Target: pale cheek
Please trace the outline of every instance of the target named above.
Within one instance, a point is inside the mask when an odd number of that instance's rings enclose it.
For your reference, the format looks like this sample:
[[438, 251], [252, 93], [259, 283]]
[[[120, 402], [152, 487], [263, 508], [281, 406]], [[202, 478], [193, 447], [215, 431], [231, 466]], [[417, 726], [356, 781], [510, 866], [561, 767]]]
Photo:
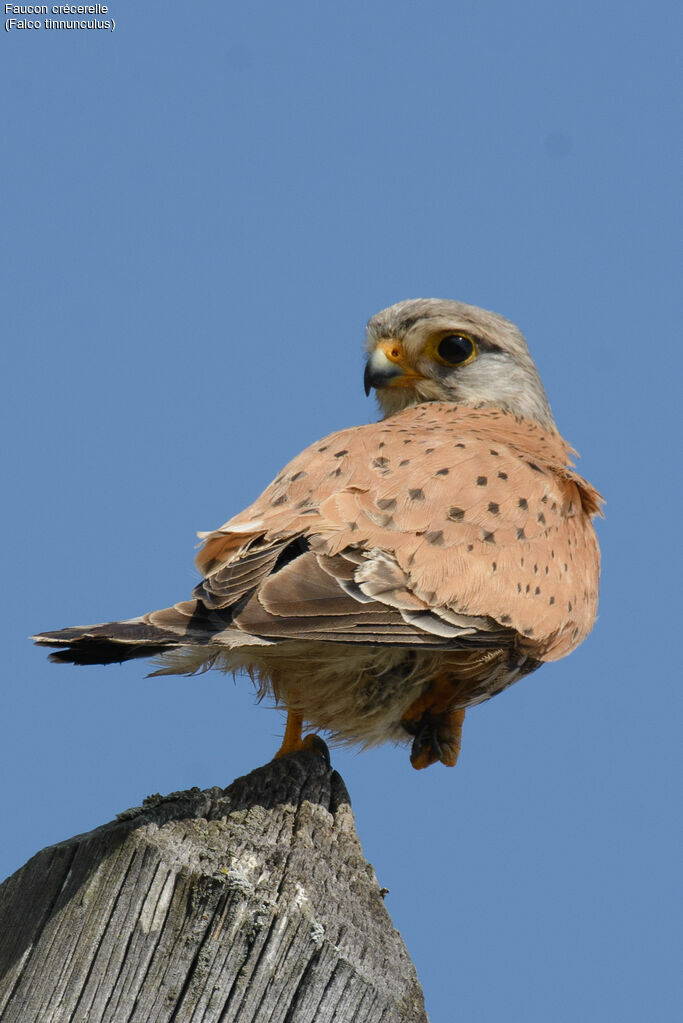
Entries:
[[457, 394], [457, 389], [453, 387], [446, 381], [436, 380], [432, 379], [430, 380], [420, 381], [416, 389], [419, 396], [419, 401], [454, 401]]
[[429, 401], [440, 401], [453, 402], [457, 399], [453, 391], [442, 382], [431, 379], [417, 381], [411, 386], [386, 387], [376, 391], [376, 399], [384, 417], [393, 415], [407, 408]]
[[461, 393], [473, 394], [479, 397], [486, 397], [491, 395], [492, 389], [491, 375], [485, 366], [475, 361], [453, 374], [450, 382], [453, 389]]
[[376, 392], [376, 396], [379, 407], [384, 417], [392, 415], [410, 406], [419, 402], [413, 391], [406, 388], [398, 388], [394, 389], [386, 388]]

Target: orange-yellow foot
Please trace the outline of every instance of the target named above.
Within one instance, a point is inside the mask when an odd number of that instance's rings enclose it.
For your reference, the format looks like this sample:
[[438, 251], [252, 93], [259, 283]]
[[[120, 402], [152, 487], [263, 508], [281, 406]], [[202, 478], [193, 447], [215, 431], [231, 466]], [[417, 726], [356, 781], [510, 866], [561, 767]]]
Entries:
[[322, 757], [325, 761], [328, 767], [331, 767], [331, 761], [329, 749], [327, 745], [321, 737], [316, 733], [310, 733], [304, 737], [303, 736], [301, 749], [313, 752]]
[[423, 769], [439, 761], [448, 766], [455, 766], [460, 752], [462, 729], [465, 713], [464, 709], [437, 713], [425, 711], [417, 721], [408, 721], [404, 719], [403, 725], [414, 737], [410, 758], [412, 766], [416, 769]]
[[330, 764], [330, 756], [328, 747], [321, 737], [314, 733], [302, 736], [303, 717], [295, 711], [288, 710], [285, 731], [282, 744], [274, 758], [278, 758], [298, 751], [313, 751], [325, 759], [329, 767]]

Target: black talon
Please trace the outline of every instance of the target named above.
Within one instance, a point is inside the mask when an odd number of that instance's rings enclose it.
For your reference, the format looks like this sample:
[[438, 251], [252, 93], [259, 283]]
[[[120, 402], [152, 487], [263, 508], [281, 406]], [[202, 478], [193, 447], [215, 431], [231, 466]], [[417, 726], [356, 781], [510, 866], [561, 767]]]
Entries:
[[404, 729], [409, 735], [416, 736], [418, 733], [420, 727], [421, 721], [412, 720], [406, 719], [402, 719], [401, 724]]
[[[412, 746], [410, 760], [413, 762], [418, 759], [425, 750], [431, 755], [435, 755], [437, 760], [440, 760], [442, 751], [436, 735], [436, 730], [432, 716], [427, 712], [414, 724], [414, 730], [411, 734], [415, 736]], [[407, 723], [403, 722], [405, 728]]]

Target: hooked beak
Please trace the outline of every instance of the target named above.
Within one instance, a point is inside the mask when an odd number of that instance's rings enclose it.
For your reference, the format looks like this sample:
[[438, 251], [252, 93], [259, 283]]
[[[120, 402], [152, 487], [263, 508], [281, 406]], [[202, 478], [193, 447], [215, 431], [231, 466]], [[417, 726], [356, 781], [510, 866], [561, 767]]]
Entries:
[[407, 364], [402, 344], [398, 340], [390, 339], [380, 341], [369, 357], [365, 367], [364, 380], [365, 394], [369, 395], [371, 388], [380, 388], [392, 386], [411, 386], [415, 380], [425, 379]]

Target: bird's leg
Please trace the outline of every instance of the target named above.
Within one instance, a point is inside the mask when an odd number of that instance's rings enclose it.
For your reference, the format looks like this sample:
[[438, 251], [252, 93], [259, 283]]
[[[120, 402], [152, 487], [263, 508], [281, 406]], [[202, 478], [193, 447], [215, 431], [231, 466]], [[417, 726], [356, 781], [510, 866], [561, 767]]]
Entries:
[[404, 727], [414, 738], [411, 754], [411, 764], [416, 769], [423, 769], [438, 761], [453, 767], [457, 761], [461, 746], [461, 736], [465, 713], [464, 709], [452, 709], [454, 698], [454, 688], [452, 679], [444, 673], [436, 679], [421, 696], [414, 701], [404, 714], [402, 721]]
[[303, 719], [302, 715], [295, 711], [288, 709], [287, 714], [286, 726], [282, 743], [278, 751], [275, 755], [276, 758], [301, 750], [303, 747], [302, 733]]
[[301, 714], [288, 708], [286, 726], [282, 744], [274, 758], [278, 758], [296, 752], [304, 750], [312, 751], [323, 757], [330, 766], [330, 757], [328, 747], [319, 735], [312, 733], [302, 738], [303, 718]]

